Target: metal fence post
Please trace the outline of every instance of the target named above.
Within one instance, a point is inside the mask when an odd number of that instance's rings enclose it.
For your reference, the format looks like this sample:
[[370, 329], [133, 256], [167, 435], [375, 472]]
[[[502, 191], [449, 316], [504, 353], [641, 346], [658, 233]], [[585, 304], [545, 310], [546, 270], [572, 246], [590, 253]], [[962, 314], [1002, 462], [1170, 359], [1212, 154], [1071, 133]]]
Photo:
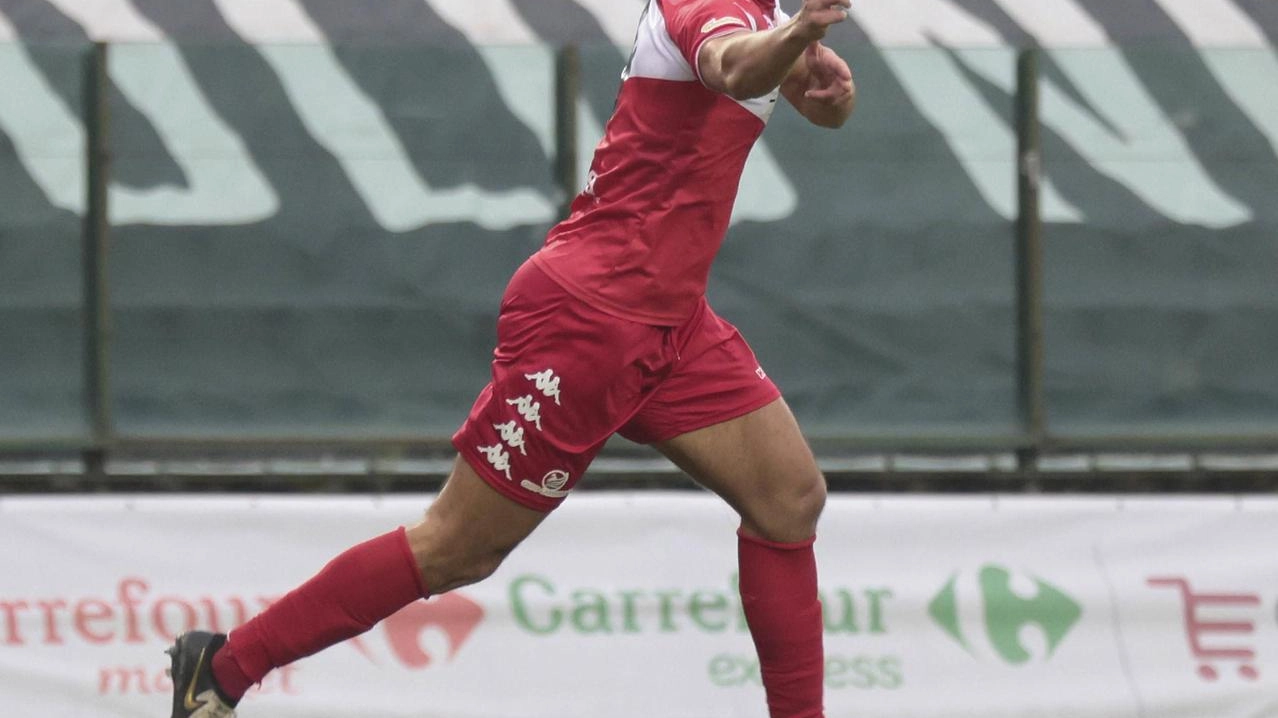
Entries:
[[1019, 416], [1028, 443], [1017, 454], [1022, 471], [1031, 469], [1046, 440], [1046, 422], [1043, 381], [1044, 361], [1042, 301], [1043, 293], [1043, 261], [1042, 228], [1039, 197], [1042, 166], [1039, 117], [1038, 68], [1038, 49], [1028, 48], [1020, 51], [1017, 60], [1017, 86], [1015, 110], [1017, 140], [1018, 207], [1015, 247], [1017, 326], [1017, 386]]
[[109, 376], [109, 355], [111, 332], [107, 269], [109, 221], [107, 207], [107, 189], [110, 159], [107, 138], [109, 125], [107, 57], [107, 44], [99, 42], [93, 44], [86, 57], [84, 80], [83, 110], [86, 133], [86, 184], [87, 190], [82, 249], [84, 360], [84, 390], [87, 414], [92, 432], [92, 446], [83, 454], [86, 475], [95, 478], [102, 478], [108, 448], [113, 437]]
[[567, 217], [569, 205], [580, 190], [579, 179], [577, 175], [578, 155], [577, 151], [578, 137], [577, 106], [580, 95], [580, 54], [576, 45], [570, 44], [561, 47], [556, 53], [554, 90], [555, 126], [555, 155], [554, 170], [556, 183], [563, 194], [560, 209], [560, 218]]

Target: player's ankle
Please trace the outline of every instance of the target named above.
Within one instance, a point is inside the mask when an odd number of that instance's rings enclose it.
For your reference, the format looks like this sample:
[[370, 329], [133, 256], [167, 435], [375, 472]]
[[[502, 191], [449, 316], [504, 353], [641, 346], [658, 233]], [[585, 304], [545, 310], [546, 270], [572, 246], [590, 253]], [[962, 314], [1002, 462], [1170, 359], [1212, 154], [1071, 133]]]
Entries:
[[215, 690], [223, 700], [233, 707], [241, 700], [247, 691], [254, 683], [245, 673], [236, 661], [233, 652], [229, 650], [229, 642], [213, 655], [211, 663], [211, 673]]

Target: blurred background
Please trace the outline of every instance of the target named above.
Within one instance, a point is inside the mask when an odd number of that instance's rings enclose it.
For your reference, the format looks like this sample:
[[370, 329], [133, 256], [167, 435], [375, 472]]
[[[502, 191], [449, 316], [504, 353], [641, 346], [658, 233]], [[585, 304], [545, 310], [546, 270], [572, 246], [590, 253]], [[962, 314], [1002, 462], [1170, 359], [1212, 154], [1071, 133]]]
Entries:
[[[0, 338], [0, 472], [29, 475], [166, 473], [145, 459], [251, 453], [306, 461], [325, 456], [356, 462], [317, 472], [438, 474], [435, 464], [398, 464], [443, 449], [487, 375], [497, 301], [509, 273], [531, 253], [579, 186], [613, 100], [641, 2], [388, 2], [369, 8], [319, 0], [286, 3], [4, 0], [0, 7]], [[750, 160], [728, 240], [713, 275], [712, 301], [750, 340], [833, 470], [893, 471], [896, 453], [973, 456], [951, 469], [1082, 473], [1114, 463], [1095, 453], [1166, 454], [1148, 467], [1189, 473], [1227, 466], [1273, 471], [1278, 443], [1278, 292], [1272, 283], [1278, 263], [1278, 65], [1271, 47], [1278, 11], [1263, 0], [1026, 2], [865, 2], [828, 40], [853, 65], [861, 96], [854, 122], [838, 133], [809, 127], [791, 110], [780, 111]], [[273, 474], [271, 465], [222, 464], [207, 472]], [[1215, 451], [1253, 453], [1251, 462], [1215, 462]]]
[[[344, 495], [347, 500], [435, 489], [452, 461], [448, 440], [487, 378], [498, 300], [508, 276], [539, 244], [578, 189], [609, 114], [642, 4], [639, 0], [184, 0], [0, 0], [0, 487], [13, 531], [26, 508], [46, 518], [104, 491], [157, 502], [174, 491]], [[1083, 494], [1113, 510], [1132, 491], [1149, 501], [1261, 501], [1278, 486], [1278, 7], [1270, 0], [862, 0], [826, 40], [854, 68], [859, 109], [840, 132], [810, 127], [788, 107], [779, 109], [749, 160], [728, 239], [712, 275], [710, 301], [745, 334], [803, 424], [835, 489], [855, 507], [866, 492], [907, 493], [941, 507], [952, 493]], [[684, 478], [655, 452], [616, 440], [581, 486], [589, 493], [699, 501]], [[1272, 703], [1240, 710], [1172, 699], [1156, 716], [1278, 715]], [[1278, 566], [1258, 556], [1245, 575], [1266, 577], [1256, 605], [1278, 590]], [[9, 607], [9, 621], [55, 620]], [[0, 597], [27, 595], [0, 582]]]

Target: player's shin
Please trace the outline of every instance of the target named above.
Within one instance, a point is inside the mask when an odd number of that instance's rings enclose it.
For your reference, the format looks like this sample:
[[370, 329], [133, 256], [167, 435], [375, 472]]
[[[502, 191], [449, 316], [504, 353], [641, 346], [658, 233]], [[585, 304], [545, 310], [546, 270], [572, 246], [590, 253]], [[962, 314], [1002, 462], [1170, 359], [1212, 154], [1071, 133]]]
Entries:
[[225, 646], [214, 655], [212, 666], [217, 685], [236, 702], [250, 686], [259, 682], [270, 671], [362, 633], [408, 604], [428, 595], [402, 527], [396, 530], [352, 547], [333, 559], [316, 575], [280, 599], [250, 621], [232, 631]]
[[822, 718], [824, 667], [822, 614], [817, 592], [817, 575], [813, 547], [814, 539], [798, 543], [776, 543], [739, 533], [739, 554], [740, 588], [743, 608], [758, 655], [771, 718]]

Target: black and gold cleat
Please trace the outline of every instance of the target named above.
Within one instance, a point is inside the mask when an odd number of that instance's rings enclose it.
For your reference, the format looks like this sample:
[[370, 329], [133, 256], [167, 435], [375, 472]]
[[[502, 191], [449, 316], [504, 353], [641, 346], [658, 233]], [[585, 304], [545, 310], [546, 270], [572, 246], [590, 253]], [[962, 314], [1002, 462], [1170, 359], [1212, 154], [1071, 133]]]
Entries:
[[227, 635], [196, 631], [192, 631], [179, 636], [173, 646], [166, 650], [171, 660], [170, 674], [173, 684], [173, 707], [171, 718], [235, 718], [235, 702], [227, 698], [216, 684], [211, 668], [212, 656], [226, 643]]

